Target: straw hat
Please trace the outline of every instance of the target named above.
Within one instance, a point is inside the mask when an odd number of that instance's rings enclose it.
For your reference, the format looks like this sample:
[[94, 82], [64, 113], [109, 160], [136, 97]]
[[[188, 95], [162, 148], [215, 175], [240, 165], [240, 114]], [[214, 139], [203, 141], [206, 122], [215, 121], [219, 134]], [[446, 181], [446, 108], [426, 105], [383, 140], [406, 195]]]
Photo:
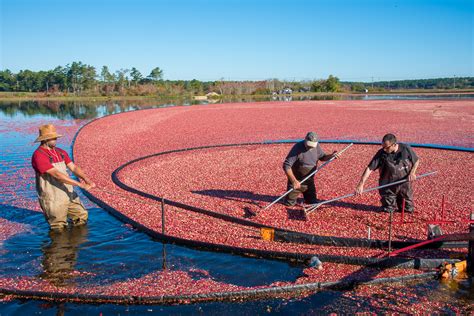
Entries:
[[62, 135], [57, 134], [56, 129], [53, 124], [46, 124], [48, 125], [44, 125], [40, 126], [39, 131], [39, 135], [35, 142], [39, 142], [48, 140], [56, 138], [62, 137]]

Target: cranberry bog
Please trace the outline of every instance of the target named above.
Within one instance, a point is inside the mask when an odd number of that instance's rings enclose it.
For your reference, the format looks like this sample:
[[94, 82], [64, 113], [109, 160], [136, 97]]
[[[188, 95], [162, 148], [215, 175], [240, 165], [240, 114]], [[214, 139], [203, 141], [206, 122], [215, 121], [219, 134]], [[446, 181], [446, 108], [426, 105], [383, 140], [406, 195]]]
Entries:
[[[260, 227], [272, 227], [285, 232], [295, 232], [331, 238], [367, 238], [369, 226], [373, 240], [387, 240], [389, 232], [388, 214], [377, 212], [378, 193], [370, 193], [325, 206], [307, 216], [302, 213], [301, 207], [287, 208], [280, 204], [262, 212], [262, 208], [284, 192], [286, 181], [280, 165], [292, 144], [310, 130], [315, 130], [326, 143], [322, 145], [325, 152], [340, 150], [345, 146], [331, 141], [353, 141], [378, 143], [385, 133], [393, 132], [402, 142], [467, 147], [473, 147], [472, 103], [451, 101], [321, 101], [317, 102], [287, 102], [232, 104], [166, 108], [117, 114], [94, 121], [82, 128], [75, 141], [74, 154], [76, 161], [86, 169], [95, 170], [94, 179], [100, 189], [89, 193], [127, 222], [159, 238], [192, 246], [237, 253], [306, 260], [315, 254], [323, 258], [340, 257], [348, 262], [351, 257], [366, 258], [385, 258], [387, 251], [384, 247], [379, 248], [272, 241], [264, 240], [260, 234]], [[442, 225], [444, 233], [467, 232], [467, 220], [472, 209], [472, 200], [469, 193], [474, 184], [469, 170], [472, 165], [472, 153], [468, 151], [447, 150], [439, 148], [415, 148], [422, 161], [418, 173], [437, 170], [436, 176], [420, 180], [414, 184], [416, 209], [414, 214], [406, 214], [403, 223], [399, 213], [395, 214], [393, 241], [416, 242], [427, 238], [427, 223], [442, 218], [451, 221]], [[328, 199], [352, 192], [364, 168], [374, 153], [379, 149], [378, 145], [356, 144], [339, 160], [334, 161], [318, 174], [316, 180], [320, 198]], [[419, 258], [447, 258], [466, 249], [415, 249], [404, 255]], [[162, 227], [161, 198], [167, 202], [164, 209], [165, 228]], [[372, 177], [367, 187], [376, 185], [376, 175]], [[442, 197], [446, 211], [442, 215]]]
[[[309, 131], [316, 131], [322, 140], [322, 147], [326, 153], [343, 149], [350, 141], [355, 143], [341, 158], [332, 162], [315, 175], [318, 197], [325, 200], [353, 192], [363, 170], [378, 149], [381, 137], [388, 132], [395, 133], [401, 142], [411, 143], [421, 159], [418, 174], [437, 170], [436, 175], [415, 181], [415, 212], [411, 214], [394, 213], [392, 229], [392, 247], [399, 248], [426, 240], [428, 223], [439, 223], [444, 233], [468, 233], [468, 220], [472, 207], [472, 163], [474, 100], [384, 100], [356, 101], [316, 101], [240, 103], [161, 108], [115, 114], [91, 121], [80, 129], [75, 138], [73, 150], [74, 161], [90, 174], [98, 188], [85, 193], [91, 200], [129, 225], [163, 241], [193, 248], [287, 261], [304, 266], [303, 273], [293, 281], [284, 281], [249, 287], [207, 279], [205, 269], [188, 273], [177, 271], [152, 272], [142, 277], [106, 286], [59, 287], [47, 281], [34, 278], [2, 278], [2, 288], [10, 290], [10, 294], [47, 299], [90, 302], [141, 303], [183, 303], [222, 300], [250, 300], [274, 297], [304, 297], [317, 291], [352, 287], [363, 283], [355, 296], [367, 300], [374, 295], [379, 295], [382, 287], [373, 285], [434, 277], [437, 266], [446, 259], [462, 258], [467, 252], [465, 243], [440, 243], [435, 247], [411, 250], [388, 259], [389, 213], [378, 213], [379, 199], [377, 191], [325, 205], [306, 216], [301, 206], [287, 207], [278, 203], [264, 211], [266, 206], [286, 191], [286, 182], [281, 164], [291, 146]], [[309, 266], [309, 261], [315, 255], [323, 261], [323, 271]], [[262, 228], [274, 228], [275, 239], [262, 239]], [[416, 303], [396, 310], [408, 312], [424, 301], [415, 298]], [[377, 174], [372, 174], [366, 188], [377, 186]], [[2, 224], [4, 234], [9, 237], [15, 229]], [[413, 301], [417, 291], [407, 291], [405, 300]], [[404, 291], [393, 285], [394, 297]], [[202, 278], [189, 277], [197, 273]]]

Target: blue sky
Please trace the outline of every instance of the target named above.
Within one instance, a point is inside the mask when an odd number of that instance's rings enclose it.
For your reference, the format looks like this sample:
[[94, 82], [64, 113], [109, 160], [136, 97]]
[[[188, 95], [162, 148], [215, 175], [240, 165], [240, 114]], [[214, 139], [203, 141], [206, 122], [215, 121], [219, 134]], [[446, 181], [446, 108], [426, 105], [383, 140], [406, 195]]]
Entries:
[[164, 69], [164, 79], [186, 79], [213, 80], [221, 78], [239, 80], [255, 80], [273, 78], [296, 80], [326, 78], [330, 73], [344, 80], [388, 80], [464, 76], [474, 76], [474, 49], [473, 30], [474, 0], [431, 1], [401, 0], [346, 1], [340, 0], [314, 1], [290, 0], [284, 1], [251, 0], [229, 1], [181, 0], [106, 0], [85, 1], [63, 0], [1, 0], [1, 30], [0, 67], [16, 72], [22, 69], [43, 70], [77, 61], [96, 66], [100, 71], [101, 65], [108, 65], [111, 70], [135, 67], [146, 75], [156, 66]]

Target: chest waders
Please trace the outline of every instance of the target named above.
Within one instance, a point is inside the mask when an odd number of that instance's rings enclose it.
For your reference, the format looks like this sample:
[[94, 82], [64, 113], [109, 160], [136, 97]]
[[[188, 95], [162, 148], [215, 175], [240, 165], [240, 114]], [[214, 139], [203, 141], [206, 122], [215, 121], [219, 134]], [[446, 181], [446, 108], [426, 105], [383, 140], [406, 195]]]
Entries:
[[[296, 189], [289, 193], [285, 201], [285, 204], [292, 205], [296, 204], [296, 200], [300, 193], [303, 193], [305, 203], [309, 204], [313, 204], [317, 202], [316, 195], [316, 191], [314, 179], [314, 175], [308, 179], [302, 184], [300, 189]], [[302, 180], [313, 171], [314, 171], [316, 167], [306, 167], [299, 165], [292, 168], [292, 170], [297, 180], [300, 181]], [[287, 191], [293, 188], [292, 182], [288, 181], [287, 184]]]
[[[409, 212], [413, 212], [414, 208], [413, 197], [413, 190], [410, 182], [406, 182], [401, 184], [380, 189], [379, 192], [381, 196], [381, 203], [384, 211], [390, 212], [400, 210], [402, 209], [403, 200], [405, 200], [405, 211]], [[409, 158], [403, 156], [399, 159], [394, 161], [386, 158], [388, 157], [384, 155], [382, 163], [384, 164], [385, 172], [385, 176], [380, 178], [379, 182], [380, 186], [386, 184], [407, 178], [413, 166], [413, 165]]]
[[[67, 227], [67, 219], [70, 218], [74, 226], [87, 223], [88, 213], [82, 204], [78, 196], [74, 191], [72, 185], [64, 184], [52, 176], [46, 173], [42, 174], [42, 175], [36, 172], [36, 187], [41, 208], [51, 229], [61, 229]], [[67, 168], [63, 157], [63, 161], [59, 162], [54, 162], [52, 157], [48, 155], [49, 158], [52, 165], [60, 172], [67, 175]]]

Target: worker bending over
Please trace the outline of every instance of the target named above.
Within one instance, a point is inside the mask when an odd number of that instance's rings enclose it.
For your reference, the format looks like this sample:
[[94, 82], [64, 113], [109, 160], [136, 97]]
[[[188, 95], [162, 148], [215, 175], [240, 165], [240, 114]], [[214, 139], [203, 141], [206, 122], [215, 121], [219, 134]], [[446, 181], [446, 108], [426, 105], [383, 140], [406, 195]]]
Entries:
[[287, 190], [293, 189], [293, 191], [288, 194], [283, 203], [288, 206], [292, 206], [296, 204], [297, 198], [300, 193], [303, 193], [305, 203], [310, 204], [318, 203], [317, 194], [314, 181], [314, 175], [307, 179], [303, 184], [299, 182], [303, 179], [317, 168], [317, 164], [319, 160], [324, 161], [339, 157], [336, 151], [329, 155], [326, 155], [319, 144], [319, 139], [317, 134], [313, 132], [308, 132], [304, 140], [299, 142], [294, 145], [288, 154], [283, 164], [283, 168], [288, 178], [287, 186]]

